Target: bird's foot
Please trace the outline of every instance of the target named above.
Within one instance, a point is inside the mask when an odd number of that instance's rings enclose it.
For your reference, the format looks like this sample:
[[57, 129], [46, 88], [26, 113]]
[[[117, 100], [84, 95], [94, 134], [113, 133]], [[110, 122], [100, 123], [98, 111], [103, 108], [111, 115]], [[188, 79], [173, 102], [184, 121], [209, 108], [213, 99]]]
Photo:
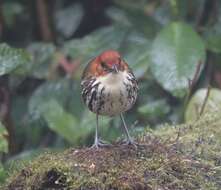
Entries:
[[96, 148], [96, 149], [104, 147], [108, 147], [112, 145], [106, 142], [107, 141], [99, 140], [95, 140], [94, 144], [90, 147], [92, 148]]
[[122, 144], [125, 145], [129, 145], [130, 146], [131, 145], [135, 147], [136, 149], [139, 144], [132, 139], [133, 138], [128, 138], [127, 140], [123, 140]]

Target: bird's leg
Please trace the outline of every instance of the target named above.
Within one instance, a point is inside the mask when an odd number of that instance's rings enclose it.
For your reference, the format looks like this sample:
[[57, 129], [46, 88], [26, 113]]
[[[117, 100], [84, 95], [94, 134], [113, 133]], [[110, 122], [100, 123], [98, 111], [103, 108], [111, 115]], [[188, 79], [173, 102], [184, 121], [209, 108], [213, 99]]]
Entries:
[[94, 145], [93, 146], [97, 148], [98, 148], [99, 141], [98, 140], [98, 114], [96, 114], [96, 127], [95, 134]]
[[126, 132], [127, 138], [126, 144], [131, 145], [129, 144], [135, 145], [136, 145], [136, 144], [130, 135], [126, 124], [122, 113], [121, 112], [120, 117], [123, 123], [125, 134]]
[[96, 114], [96, 128], [95, 132], [94, 145], [93, 143], [92, 148], [98, 148], [103, 146], [107, 146], [110, 144], [107, 144], [103, 141], [99, 140], [98, 135], [98, 114]]

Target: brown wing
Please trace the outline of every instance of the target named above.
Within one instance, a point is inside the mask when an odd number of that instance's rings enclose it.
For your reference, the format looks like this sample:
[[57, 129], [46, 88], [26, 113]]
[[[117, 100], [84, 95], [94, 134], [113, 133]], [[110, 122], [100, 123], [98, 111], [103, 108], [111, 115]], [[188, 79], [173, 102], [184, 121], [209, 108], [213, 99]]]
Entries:
[[130, 73], [131, 77], [127, 79], [129, 80], [134, 84], [134, 88], [136, 89], [133, 89], [137, 91], [138, 89], [138, 82], [132, 70], [129, 66], [126, 61], [122, 60], [122, 63], [124, 67], [124, 71], [125, 70], [129, 71], [127, 72]]
[[84, 70], [82, 75], [81, 80], [83, 80], [92, 76], [91, 69], [92, 65], [96, 59], [97, 58], [94, 58], [88, 62]]

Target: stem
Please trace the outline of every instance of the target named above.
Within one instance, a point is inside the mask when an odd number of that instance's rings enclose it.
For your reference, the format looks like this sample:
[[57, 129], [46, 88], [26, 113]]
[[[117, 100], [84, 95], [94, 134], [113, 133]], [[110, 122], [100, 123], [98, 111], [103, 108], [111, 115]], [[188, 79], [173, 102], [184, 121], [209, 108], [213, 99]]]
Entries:
[[39, 19], [39, 23], [41, 31], [42, 37], [44, 41], [52, 41], [52, 34], [51, 30], [49, 26], [49, 22], [47, 6], [45, 0], [36, 0], [37, 10], [38, 17]]
[[10, 95], [9, 91], [7, 87], [1, 87], [0, 90], [0, 94], [2, 98], [2, 102], [1, 105], [0, 114], [1, 120], [7, 131], [8, 135], [7, 137], [8, 141], [9, 152], [12, 154], [14, 154], [16, 151], [15, 131], [13, 125], [13, 124], [10, 113], [11, 113], [11, 104]]
[[207, 90], [207, 92], [203, 102], [203, 104], [200, 111], [199, 116], [200, 117], [203, 113], [205, 109], [206, 103], [207, 103], [210, 92], [211, 87], [212, 86], [208, 85]]
[[0, 41], [3, 37], [4, 29], [4, 25], [5, 25], [3, 13], [2, 8], [3, 1], [1, 0], [0, 1]]
[[186, 110], [186, 107], [190, 97], [192, 93], [193, 89], [195, 86], [199, 77], [200, 72], [202, 63], [202, 61], [199, 61], [198, 66], [197, 64], [196, 70], [194, 74], [194, 76], [192, 80], [190, 79], [188, 80], [189, 84], [189, 86], [187, 94], [184, 100], [184, 110]]

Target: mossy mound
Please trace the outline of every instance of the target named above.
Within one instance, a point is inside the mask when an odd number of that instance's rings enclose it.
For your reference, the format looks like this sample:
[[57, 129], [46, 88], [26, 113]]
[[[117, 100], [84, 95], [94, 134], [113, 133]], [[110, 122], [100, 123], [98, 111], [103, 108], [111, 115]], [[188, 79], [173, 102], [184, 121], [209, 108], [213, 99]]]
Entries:
[[140, 145], [136, 147], [123, 145], [119, 143], [109, 147], [98, 149], [91, 149], [87, 148], [81, 149], [71, 149], [59, 154], [47, 153], [40, 156], [21, 171], [11, 177], [4, 189], [11, 190], [22, 190], [67, 189], [71, 190], [80, 189], [114, 189], [118, 190], [129, 189], [157, 189], [178, 190], [207, 189], [216, 190], [221, 189], [221, 129], [219, 117], [213, 116], [205, 116], [202, 120], [188, 124], [174, 127], [169, 126], [165, 126], [152, 133], [144, 134], [137, 138]]

